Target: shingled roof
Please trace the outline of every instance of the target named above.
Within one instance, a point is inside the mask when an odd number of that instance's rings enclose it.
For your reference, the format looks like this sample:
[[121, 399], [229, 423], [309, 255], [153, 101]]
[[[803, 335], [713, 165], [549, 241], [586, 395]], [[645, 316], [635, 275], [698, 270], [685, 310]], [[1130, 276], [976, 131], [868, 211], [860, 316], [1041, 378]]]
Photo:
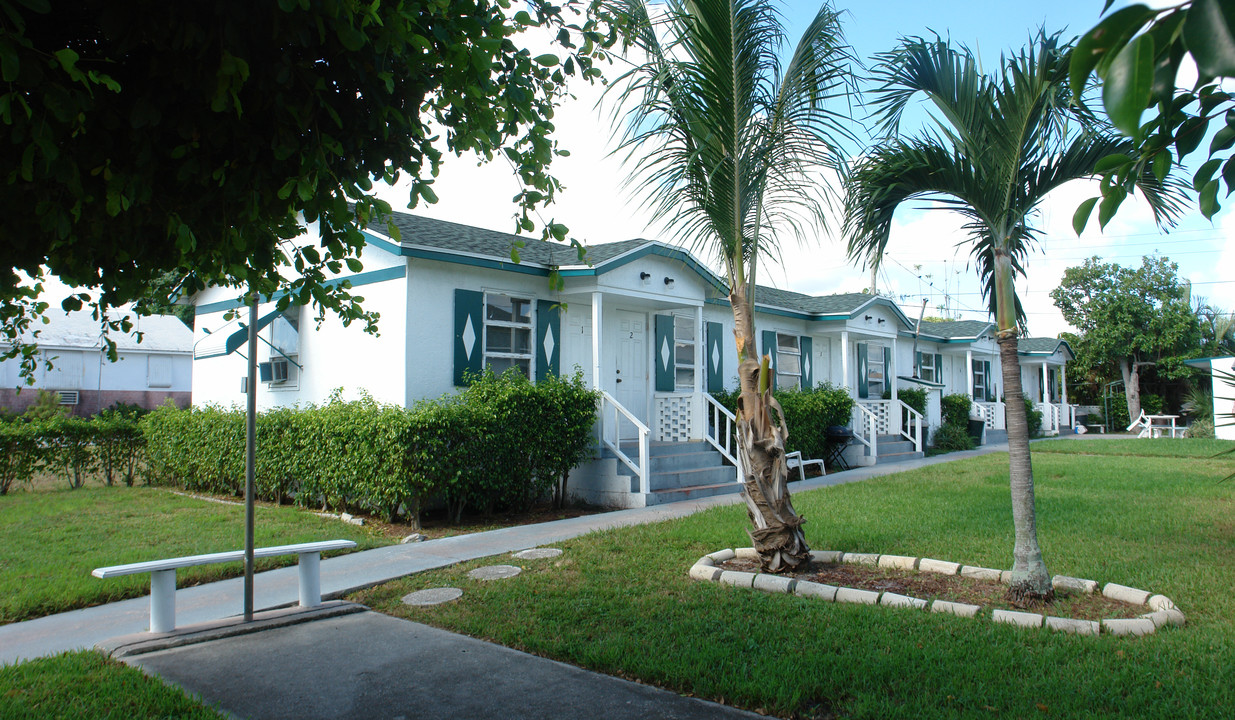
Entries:
[[1052, 355], [1058, 351], [1061, 346], [1067, 350], [1068, 354], [1074, 356], [1074, 352], [1066, 341], [1055, 338], [1020, 338], [1018, 341], [1018, 353], [1022, 355]]
[[954, 321], [937, 321], [923, 322], [921, 326], [922, 335], [933, 338], [948, 339], [970, 339], [978, 337], [989, 329], [993, 329], [993, 324], [985, 321], [962, 320]]

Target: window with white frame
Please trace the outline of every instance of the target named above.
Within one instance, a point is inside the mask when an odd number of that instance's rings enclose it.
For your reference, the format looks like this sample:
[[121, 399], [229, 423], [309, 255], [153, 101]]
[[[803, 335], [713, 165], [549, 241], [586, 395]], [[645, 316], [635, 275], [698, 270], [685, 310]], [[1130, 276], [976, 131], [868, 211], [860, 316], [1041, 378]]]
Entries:
[[674, 356], [675, 390], [680, 391], [693, 391], [695, 387], [696, 357], [697, 348], [696, 329], [693, 317], [674, 316]]
[[973, 400], [980, 402], [986, 401], [988, 394], [988, 379], [985, 371], [986, 365], [984, 361], [978, 360], [972, 361], [973, 388]]
[[940, 368], [936, 368], [936, 355], [929, 352], [922, 352], [919, 356], [919, 378], [927, 382], [940, 383]]
[[485, 293], [484, 339], [484, 364], [492, 369], [499, 376], [511, 367], [518, 367], [530, 380], [532, 376], [533, 336], [532, 300], [495, 293]]
[[886, 372], [884, 352], [884, 346], [873, 343], [867, 343], [867, 385], [868, 391], [867, 398], [880, 398], [888, 387], [886, 383]]
[[781, 389], [797, 389], [801, 388], [802, 371], [800, 341], [799, 337], [795, 335], [777, 333], [776, 338], [777, 345], [776, 354], [776, 388]]

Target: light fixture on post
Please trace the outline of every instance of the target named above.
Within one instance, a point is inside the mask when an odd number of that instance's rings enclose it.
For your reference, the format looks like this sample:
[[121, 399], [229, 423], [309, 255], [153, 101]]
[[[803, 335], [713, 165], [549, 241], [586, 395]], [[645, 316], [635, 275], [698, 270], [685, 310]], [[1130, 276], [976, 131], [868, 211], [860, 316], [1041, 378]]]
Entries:
[[884, 318], [878, 318], [877, 322], [878, 324], [882, 324], [886, 322], [886, 319]]
[[864, 321], [869, 324], [869, 323], [872, 319], [873, 316], [869, 315], [865, 315], [864, 317]]
[[664, 279], [664, 284], [667, 289], [672, 289], [674, 285], [674, 279], [670, 277], [666, 276]]
[[642, 285], [646, 286], [650, 285], [651, 274], [647, 272], [640, 272], [640, 275], [639, 275]]

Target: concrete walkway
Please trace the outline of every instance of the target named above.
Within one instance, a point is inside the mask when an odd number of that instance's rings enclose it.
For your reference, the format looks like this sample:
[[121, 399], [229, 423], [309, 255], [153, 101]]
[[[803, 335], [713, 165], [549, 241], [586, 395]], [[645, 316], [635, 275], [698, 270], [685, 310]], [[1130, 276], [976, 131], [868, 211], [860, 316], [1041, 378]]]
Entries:
[[236, 716], [253, 720], [337, 720], [347, 718], [415, 718], [419, 720], [604, 718], [608, 720], [747, 720], [762, 716], [598, 673], [479, 640], [351, 606], [356, 612], [127, 657], [123, 659]]
[[[508, 553], [574, 538], [594, 531], [655, 522], [687, 516], [711, 507], [741, 503], [741, 496], [736, 494], [643, 508], [611, 512], [364, 551], [321, 561], [322, 597], [332, 598], [411, 574], [479, 558]], [[144, 597], [0, 626], [0, 665], [69, 650], [88, 648], [113, 637], [146, 631], [149, 623], [149, 597]], [[220, 620], [241, 614], [243, 599], [243, 579], [239, 578], [178, 590], [176, 596], [176, 623], [178, 627]], [[888, 465], [865, 467], [790, 484], [793, 492], [848, 483], [908, 470], [1007, 450], [1007, 443], [984, 446], [979, 449]], [[255, 581], [255, 608], [259, 610], [288, 606], [298, 602], [297, 568], [288, 567], [257, 574]]]

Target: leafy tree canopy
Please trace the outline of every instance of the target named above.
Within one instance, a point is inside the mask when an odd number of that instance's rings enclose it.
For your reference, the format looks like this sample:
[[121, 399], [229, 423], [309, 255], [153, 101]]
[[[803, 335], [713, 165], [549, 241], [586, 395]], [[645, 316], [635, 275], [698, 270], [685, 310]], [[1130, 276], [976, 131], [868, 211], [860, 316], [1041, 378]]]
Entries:
[[1074, 348], [1082, 364], [1092, 368], [1100, 364], [1113, 365], [1121, 362], [1155, 364], [1159, 379], [1177, 379], [1191, 374], [1182, 361], [1195, 354], [1200, 345], [1200, 329], [1191, 302], [1189, 285], [1177, 277], [1177, 265], [1162, 257], [1145, 257], [1140, 268], [1127, 268], [1092, 257], [1079, 266], [1066, 269], [1060, 285], [1050, 294], [1066, 321], [1081, 332]]
[[[1135, 141], [1133, 151], [1109, 155], [1103, 162], [1099, 221], [1103, 228], [1115, 213], [1138, 176], [1152, 170], [1160, 180], [1199, 147], [1213, 129], [1206, 159], [1194, 173], [1192, 186], [1199, 195], [1199, 209], [1208, 219], [1218, 212], [1221, 183], [1225, 181], [1227, 197], [1235, 187], [1235, 161], [1230, 154], [1235, 142], [1235, 96], [1222, 89], [1222, 80], [1235, 77], [1235, 3], [1230, 0], [1189, 0], [1157, 10], [1142, 4], [1131, 5], [1110, 14], [1081, 38], [1070, 64], [1070, 82], [1076, 95], [1094, 71], [1103, 81], [1102, 104], [1115, 126]], [[1199, 77], [1193, 89], [1178, 88], [1177, 73], [1185, 55], [1195, 60]], [[1079, 235], [1100, 198], [1092, 198], [1078, 208], [1073, 223]], [[1141, 120], [1145, 108], [1157, 109], [1144, 125]], [[1104, 13], [1113, 2], [1107, 0]]]
[[[46, 272], [73, 286], [97, 289], [96, 312], [134, 301], [168, 272], [177, 275], [181, 294], [215, 282], [307, 304], [375, 330], [376, 313], [366, 312], [346, 284], [325, 285], [330, 273], [360, 270], [361, 228], [391, 209], [369, 194], [374, 180], [396, 181], [404, 172], [413, 180], [409, 207], [437, 200], [431, 185], [445, 152], [505, 156], [521, 183], [519, 229], [534, 230], [533, 211], [552, 201], [559, 186], [547, 170], [558, 149], [550, 136], [554, 109], [571, 74], [593, 80], [613, 36], [596, 2], [533, 0], [514, 13], [509, 0], [313, 0], [178, 2], [86, 0], [0, 0], [0, 204], [6, 217], [0, 277], [0, 340], [14, 343], [5, 357], [21, 355], [32, 370], [34, 350], [19, 341], [48, 306], [37, 299]], [[556, 33], [556, 52], [536, 55], [515, 45], [516, 35], [537, 25]], [[298, 242], [302, 220], [320, 225], [321, 244]], [[549, 219], [544, 235], [565, 240], [567, 229]], [[77, 309], [90, 297], [69, 297], [64, 308]]]

